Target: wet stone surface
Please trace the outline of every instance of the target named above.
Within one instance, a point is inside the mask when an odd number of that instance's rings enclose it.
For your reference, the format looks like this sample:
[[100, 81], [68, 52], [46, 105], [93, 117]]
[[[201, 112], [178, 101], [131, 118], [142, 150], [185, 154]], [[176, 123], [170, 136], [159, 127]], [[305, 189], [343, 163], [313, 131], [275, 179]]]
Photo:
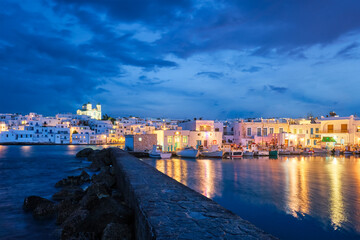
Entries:
[[131, 155], [119, 149], [112, 149], [111, 153], [117, 178], [117, 185], [122, 191], [126, 192], [125, 199], [130, 206], [135, 210], [135, 216], [137, 224], [136, 229], [138, 239], [251, 239], [278, 239], [265, 232], [211, 200], [172, 179]]

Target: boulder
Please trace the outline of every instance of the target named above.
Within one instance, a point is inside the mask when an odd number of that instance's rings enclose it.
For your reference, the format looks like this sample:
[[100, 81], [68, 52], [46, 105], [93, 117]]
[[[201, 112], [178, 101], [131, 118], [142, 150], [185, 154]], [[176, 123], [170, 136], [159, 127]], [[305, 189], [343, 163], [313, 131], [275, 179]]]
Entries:
[[47, 199], [41, 197], [35, 196], [29, 196], [24, 199], [23, 208], [26, 211], [32, 211], [35, 218], [39, 218], [40, 219], [45, 218], [52, 217], [55, 215], [56, 211], [55, 203]]
[[91, 164], [88, 168], [89, 170], [94, 171], [98, 171], [103, 167], [105, 166], [104, 162], [100, 159], [95, 156], [92, 155], [96, 155], [97, 154], [94, 154], [90, 155], [89, 158], [90, 160], [90, 156], [94, 156], [92, 157], [91, 158], [92, 163]]
[[133, 222], [132, 215], [132, 211], [128, 207], [124, 205], [109, 196], [108, 198], [104, 198], [100, 199], [96, 207], [91, 210], [86, 222], [85, 222], [83, 226], [84, 230], [91, 229], [96, 233], [101, 234], [105, 228], [109, 223], [114, 223], [129, 224]]
[[104, 184], [109, 188], [113, 187], [114, 186], [116, 182], [116, 178], [110, 174], [110, 170], [109, 172], [106, 168], [102, 168], [104, 169], [98, 174], [94, 174], [91, 179], [92, 182], [95, 183], [100, 183]]
[[75, 203], [71, 200], [70, 199], [66, 199], [62, 201], [57, 205], [57, 215], [56, 224], [61, 225], [73, 212], [79, 208], [79, 204]]
[[82, 171], [82, 173], [78, 176], [68, 176], [68, 177], [61, 180], [55, 184], [55, 187], [74, 186], [78, 186], [90, 181], [90, 177], [88, 173], [86, 171]]
[[102, 240], [131, 240], [132, 238], [132, 232], [131, 227], [125, 224], [113, 223], [109, 223], [105, 228], [102, 235]]
[[[75, 239], [76, 234], [80, 232], [82, 232], [81, 227], [86, 221], [89, 215], [89, 211], [88, 210], [80, 209], [76, 209], [61, 225], [63, 229], [61, 235], [61, 239]], [[93, 231], [88, 231], [91, 232]]]
[[86, 195], [91, 196], [96, 196], [100, 199], [105, 197], [109, 197], [111, 194], [111, 192], [109, 188], [106, 184], [102, 183], [94, 183], [88, 187], [86, 191]]
[[34, 218], [41, 219], [47, 218], [54, 217], [56, 213], [56, 206], [54, 202], [48, 201], [49, 202], [44, 202], [39, 204], [33, 211], [33, 214]]
[[83, 149], [76, 154], [76, 157], [87, 157], [92, 153], [95, 151], [91, 148], [86, 148], [84, 149]]
[[26, 211], [31, 211], [35, 210], [38, 206], [43, 205], [48, 205], [52, 203], [54, 203], [53, 202], [47, 199], [37, 196], [29, 196], [24, 199], [23, 208]]
[[52, 196], [52, 199], [56, 201], [62, 201], [60, 200], [70, 199], [74, 201], [78, 201], [83, 197], [85, 193], [81, 187], [75, 186], [67, 186], [69, 187], [65, 187], [60, 191], [56, 193]]

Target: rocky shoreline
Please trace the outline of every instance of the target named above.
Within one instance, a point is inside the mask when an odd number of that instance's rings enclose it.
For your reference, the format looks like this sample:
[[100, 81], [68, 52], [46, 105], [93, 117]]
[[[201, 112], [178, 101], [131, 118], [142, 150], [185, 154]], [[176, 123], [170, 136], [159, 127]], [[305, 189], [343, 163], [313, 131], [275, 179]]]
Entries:
[[76, 157], [85, 158], [91, 162], [91, 165], [86, 169], [90, 172], [95, 172], [91, 178], [87, 171], [83, 170], [81, 174], [77, 176], [69, 176], [57, 182], [54, 186], [61, 189], [52, 196], [52, 201], [38, 196], [30, 196], [25, 198], [23, 206], [24, 211], [32, 212], [34, 219], [48, 219], [55, 218], [58, 228], [54, 232], [55, 238], [62, 239], [134, 239], [134, 219], [133, 212], [124, 202], [122, 193], [117, 190], [112, 161], [110, 154], [110, 149], [96, 150], [89, 148], [85, 148], [76, 154]]

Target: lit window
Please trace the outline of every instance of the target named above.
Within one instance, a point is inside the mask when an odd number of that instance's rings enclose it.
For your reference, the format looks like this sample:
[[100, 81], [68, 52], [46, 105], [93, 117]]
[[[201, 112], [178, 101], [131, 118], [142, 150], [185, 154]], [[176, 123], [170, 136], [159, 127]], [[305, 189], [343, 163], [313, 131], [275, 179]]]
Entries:
[[168, 136], [168, 143], [172, 143], [172, 136]]
[[142, 138], [140, 137], [137, 139], [140, 141], [142, 141]]
[[187, 136], [183, 136], [183, 143], [187, 143], [188, 141], [188, 137]]

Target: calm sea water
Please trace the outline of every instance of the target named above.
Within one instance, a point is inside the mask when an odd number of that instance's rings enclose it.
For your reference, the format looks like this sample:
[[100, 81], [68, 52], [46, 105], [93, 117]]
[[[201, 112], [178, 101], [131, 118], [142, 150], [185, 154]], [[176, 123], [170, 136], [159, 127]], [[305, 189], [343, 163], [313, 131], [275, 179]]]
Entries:
[[278, 159], [258, 158], [235, 160], [212, 160], [206, 159], [192, 160], [178, 159], [164, 160], [142, 159], [147, 163], [155, 167], [160, 171], [208, 197], [264, 230], [282, 239], [360, 239], [360, 158], [354, 156], [348, 157], [341, 156], [337, 157], [327, 156], [328, 157], [314, 156], [309, 157], [297, 156], [295, 157], [282, 157]]
[[69, 175], [77, 175], [81, 173], [82, 169], [90, 164], [83, 159], [79, 159], [75, 158], [75, 154], [85, 146], [72, 146], [0, 146], [0, 239], [51, 239], [55, 226], [54, 221], [40, 221], [34, 220], [31, 214], [23, 213], [22, 206], [25, 197], [31, 195], [36, 195], [51, 199], [51, 196], [58, 190], [53, 186], [57, 181]]

